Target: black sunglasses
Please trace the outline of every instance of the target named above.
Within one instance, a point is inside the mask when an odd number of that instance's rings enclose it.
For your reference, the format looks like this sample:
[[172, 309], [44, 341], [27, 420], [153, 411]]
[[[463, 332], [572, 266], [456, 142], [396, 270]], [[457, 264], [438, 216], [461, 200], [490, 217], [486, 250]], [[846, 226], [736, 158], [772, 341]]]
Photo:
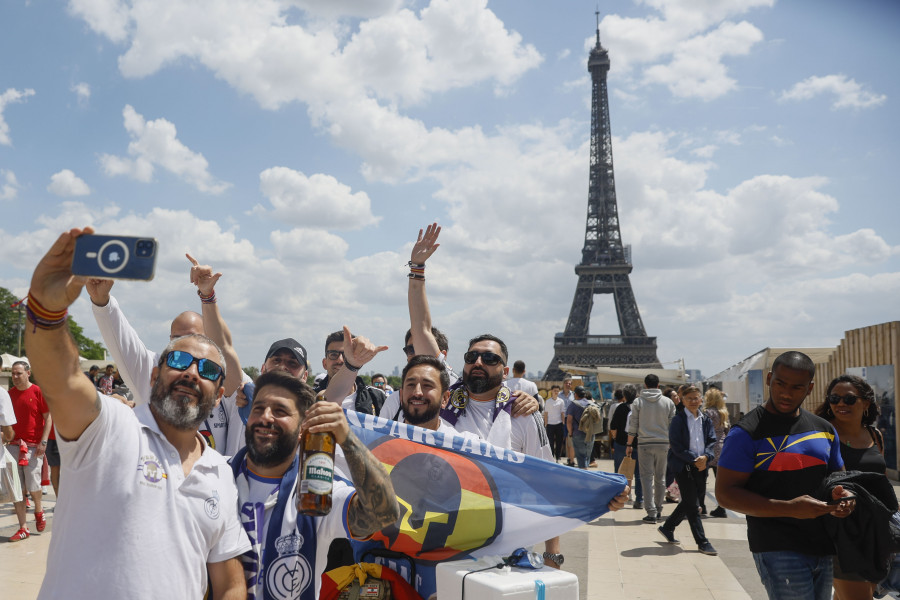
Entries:
[[848, 394], [844, 396], [840, 396], [835, 394], [831, 394], [826, 397], [826, 399], [831, 405], [836, 405], [843, 400], [844, 404], [848, 406], [854, 405], [858, 399], [862, 397], [851, 394]]
[[224, 372], [223, 368], [218, 364], [210, 359], [202, 358], [197, 358], [187, 352], [175, 350], [169, 352], [166, 356], [166, 364], [171, 368], [181, 371], [186, 371], [192, 364], [196, 363], [198, 368], [198, 374], [202, 377], [211, 381], [216, 382], [223, 376]]
[[500, 363], [505, 364], [501, 356], [492, 352], [487, 352], [469, 351], [464, 354], [464, 360], [466, 364], [474, 364], [481, 356], [482, 363], [489, 366], [494, 366]]

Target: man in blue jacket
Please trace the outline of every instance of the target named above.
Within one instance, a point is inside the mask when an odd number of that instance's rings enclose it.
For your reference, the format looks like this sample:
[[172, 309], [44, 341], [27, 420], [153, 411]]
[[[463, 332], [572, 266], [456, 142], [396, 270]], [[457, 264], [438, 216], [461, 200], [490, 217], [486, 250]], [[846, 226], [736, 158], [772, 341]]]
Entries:
[[688, 386], [682, 393], [682, 399], [685, 409], [676, 413], [669, 427], [669, 436], [668, 467], [673, 471], [680, 490], [681, 500], [673, 512], [658, 530], [669, 543], [678, 543], [674, 536], [674, 530], [686, 517], [689, 522], [692, 534], [700, 552], [707, 555], [718, 554], [706, 537], [700, 517], [699, 500], [705, 497], [708, 473], [707, 464], [713, 458], [716, 439], [712, 423], [706, 415], [699, 410], [701, 403], [701, 392], [696, 386]]

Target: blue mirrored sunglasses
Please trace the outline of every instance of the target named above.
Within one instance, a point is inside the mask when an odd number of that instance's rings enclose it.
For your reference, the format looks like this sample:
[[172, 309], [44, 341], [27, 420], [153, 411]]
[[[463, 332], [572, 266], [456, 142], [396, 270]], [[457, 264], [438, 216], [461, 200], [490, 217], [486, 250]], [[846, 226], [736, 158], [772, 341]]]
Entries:
[[197, 358], [187, 352], [174, 350], [169, 352], [166, 356], [166, 364], [171, 368], [181, 371], [186, 371], [192, 364], [196, 363], [200, 377], [216, 382], [223, 376], [224, 372], [223, 368], [218, 364], [210, 359], [202, 358]]

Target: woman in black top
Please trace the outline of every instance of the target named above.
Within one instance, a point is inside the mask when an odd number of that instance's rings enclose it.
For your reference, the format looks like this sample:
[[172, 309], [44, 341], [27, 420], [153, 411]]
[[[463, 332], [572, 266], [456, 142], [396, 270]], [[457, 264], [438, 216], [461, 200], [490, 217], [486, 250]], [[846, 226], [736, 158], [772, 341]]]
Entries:
[[[886, 463], [883, 454], [883, 440], [881, 434], [873, 425], [879, 412], [871, 386], [861, 378], [853, 375], [842, 375], [832, 380], [827, 389], [825, 402], [815, 411], [817, 415], [826, 419], [835, 427], [841, 443], [840, 448], [846, 470], [885, 473]], [[836, 559], [834, 565], [834, 584], [836, 600], [872, 600], [875, 585], [852, 573], [842, 573]]]

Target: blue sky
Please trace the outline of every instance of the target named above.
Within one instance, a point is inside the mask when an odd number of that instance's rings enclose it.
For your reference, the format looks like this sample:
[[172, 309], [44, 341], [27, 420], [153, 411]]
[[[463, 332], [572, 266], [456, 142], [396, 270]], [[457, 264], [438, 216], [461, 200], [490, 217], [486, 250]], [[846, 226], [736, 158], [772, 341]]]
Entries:
[[[151, 0], [10, 1], [0, 6], [0, 197], [1, 285], [24, 296], [33, 266], [59, 230], [91, 223], [99, 232], [156, 236], [162, 249], [153, 283], [117, 282], [113, 292], [150, 348], [162, 348], [173, 315], [200, 306], [188, 282], [185, 251], [223, 271], [218, 296], [244, 364], [259, 365], [270, 342], [288, 335], [302, 341], [318, 371], [326, 335], [342, 326], [391, 347], [369, 367], [387, 372], [402, 361], [402, 335], [407, 327], [405, 262], [418, 229], [436, 219], [444, 228], [441, 247], [429, 263], [427, 278], [435, 324], [448, 333], [455, 367], [469, 338], [486, 330], [501, 336], [532, 373], [547, 368], [554, 333], [563, 330], [577, 282], [573, 271], [583, 243], [587, 190], [590, 84], [585, 62], [595, 34], [595, 2], [342, 0], [327, 2], [304, 0], [155, 2]], [[633, 251], [632, 283], [648, 334], [658, 337], [659, 357], [713, 374], [766, 346], [835, 346], [846, 330], [897, 319], [899, 232], [894, 171], [900, 159], [899, 78], [891, 58], [900, 55], [900, 5], [891, 1], [621, 0], [601, 3], [601, 39], [612, 61], [609, 83], [617, 191], [623, 239]], [[611, 299], [599, 296], [592, 318], [592, 334], [617, 333]], [[85, 295], [71, 311], [90, 335], [98, 336]]]

